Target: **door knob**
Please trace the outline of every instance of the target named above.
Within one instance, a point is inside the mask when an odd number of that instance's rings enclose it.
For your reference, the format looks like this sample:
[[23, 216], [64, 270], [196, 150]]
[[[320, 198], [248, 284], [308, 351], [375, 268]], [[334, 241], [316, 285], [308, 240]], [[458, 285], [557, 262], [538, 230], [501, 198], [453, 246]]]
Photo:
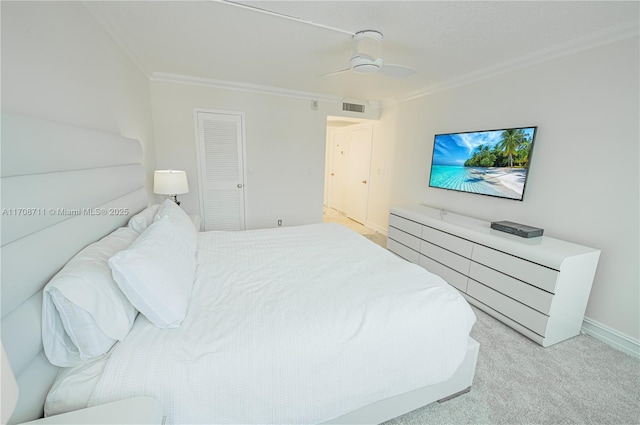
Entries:
[[362, 183], [365, 184], [368, 182], [365, 180], [363, 180]]
[[239, 188], [242, 188], [244, 186], [241, 184], [237, 184], [238, 189]]

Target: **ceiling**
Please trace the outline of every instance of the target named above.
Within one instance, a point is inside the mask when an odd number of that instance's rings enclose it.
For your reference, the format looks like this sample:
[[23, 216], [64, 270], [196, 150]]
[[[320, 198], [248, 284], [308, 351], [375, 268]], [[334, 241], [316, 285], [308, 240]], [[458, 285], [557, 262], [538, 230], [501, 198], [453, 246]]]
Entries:
[[[194, 77], [204, 81], [276, 88], [304, 94], [382, 101], [406, 98], [533, 63], [638, 34], [640, 2], [594, 1], [279, 1], [243, 1], [234, 3], [222, 1], [91, 1], [84, 3], [87, 8], [150, 78], [172, 75]], [[365, 29], [379, 30], [384, 35], [382, 56], [385, 62], [410, 66], [418, 71], [407, 79], [397, 79], [377, 74], [369, 75], [347, 72], [331, 76], [325, 74], [347, 68], [353, 51], [352, 34]]]

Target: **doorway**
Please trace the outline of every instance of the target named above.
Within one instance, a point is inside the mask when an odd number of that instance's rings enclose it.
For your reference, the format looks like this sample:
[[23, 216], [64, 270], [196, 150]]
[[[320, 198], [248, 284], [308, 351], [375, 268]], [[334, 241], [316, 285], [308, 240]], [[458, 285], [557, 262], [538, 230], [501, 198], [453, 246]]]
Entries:
[[371, 156], [373, 137], [373, 124], [362, 120], [350, 120], [343, 118], [335, 118], [329, 117], [327, 123], [327, 137], [325, 177], [325, 206], [336, 211], [357, 222], [365, 225], [367, 220], [370, 180]]

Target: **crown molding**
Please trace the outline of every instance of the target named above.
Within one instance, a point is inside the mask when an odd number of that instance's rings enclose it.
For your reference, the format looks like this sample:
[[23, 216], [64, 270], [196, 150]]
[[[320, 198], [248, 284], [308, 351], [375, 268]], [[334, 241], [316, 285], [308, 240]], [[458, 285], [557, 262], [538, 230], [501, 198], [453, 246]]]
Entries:
[[176, 74], [158, 72], [154, 72], [149, 79], [155, 82], [166, 82], [180, 84], [193, 85], [260, 94], [265, 94], [310, 100], [314, 100], [337, 103], [341, 102], [342, 97], [316, 93], [293, 90], [270, 86], [247, 83], [213, 79]]
[[[270, 86], [224, 80], [220, 80], [169, 73], [155, 72], [150, 76], [149, 81], [191, 85], [238, 91], [260, 94], [266, 94], [306, 100], [313, 100], [331, 103], [340, 103], [347, 100], [342, 97], [316, 93], [293, 90]], [[358, 102], [365, 102], [371, 109], [381, 109], [382, 105], [379, 101], [361, 100]]]
[[382, 104], [383, 108], [390, 106], [469, 84], [497, 76], [551, 60], [575, 54], [598, 47], [640, 35], [640, 29], [636, 20], [620, 25], [547, 48], [504, 62], [454, 78], [426, 88], [402, 98], [385, 100]]

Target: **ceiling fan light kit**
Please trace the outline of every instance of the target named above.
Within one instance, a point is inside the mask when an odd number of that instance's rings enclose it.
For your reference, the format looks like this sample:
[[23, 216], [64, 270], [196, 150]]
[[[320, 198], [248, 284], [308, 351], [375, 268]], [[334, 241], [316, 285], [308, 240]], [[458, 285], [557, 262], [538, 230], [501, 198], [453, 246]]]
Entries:
[[383, 36], [380, 32], [371, 30], [358, 31], [353, 37], [354, 45], [354, 52], [350, 60], [350, 66], [352, 70], [356, 72], [369, 74], [378, 72], [382, 67], [383, 63], [382, 54], [382, 40]]
[[349, 68], [325, 74], [323, 76], [331, 76], [341, 74], [345, 72], [351, 71], [363, 74], [374, 74], [378, 73], [395, 78], [406, 78], [416, 73], [415, 69], [404, 65], [388, 64], [384, 64], [382, 56], [382, 45], [383, 35], [379, 31], [371, 30], [365, 30], [355, 33], [352, 37], [354, 45], [354, 50], [349, 62]]
[[350, 65], [353, 71], [360, 73], [367, 74], [377, 73], [380, 69], [382, 64], [375, 62], [371, 63], [370, 61], [364, 60], [364, 62], [361, 58], [355, 57], [350, 60]]

